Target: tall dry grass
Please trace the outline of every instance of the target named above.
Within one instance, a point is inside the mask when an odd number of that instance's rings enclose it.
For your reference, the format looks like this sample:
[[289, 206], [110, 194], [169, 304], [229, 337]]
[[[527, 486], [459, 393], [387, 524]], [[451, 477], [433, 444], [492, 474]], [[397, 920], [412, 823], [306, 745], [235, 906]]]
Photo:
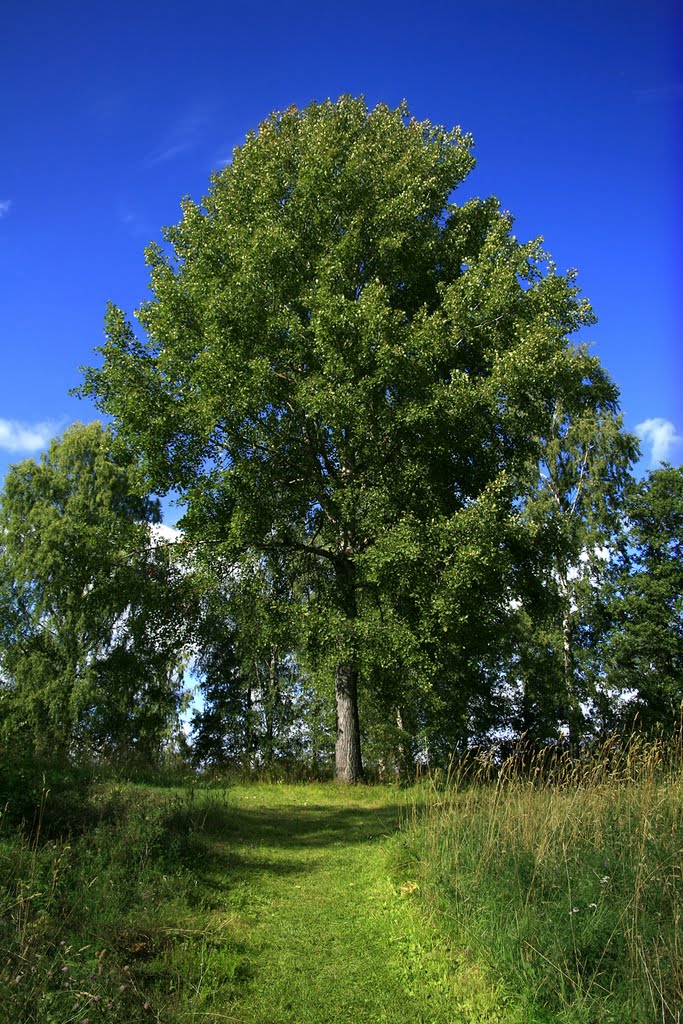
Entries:
[[550, 748], [539, 751], [522, 745], [500, 764], [492, 753], [477, 755], [430, 780], [422, 799], [428, 810], [414, 812], [403, 839], [403, 854], [426, 900], [452, 938], [472, 958], [500, 976], [529, 1009], [530, 1019], [603, 1024], [610, 1022], [679, 1024], [683, 1018], [683, 750], [681, 736], [653, 741], [611, 739], [576, 756]]

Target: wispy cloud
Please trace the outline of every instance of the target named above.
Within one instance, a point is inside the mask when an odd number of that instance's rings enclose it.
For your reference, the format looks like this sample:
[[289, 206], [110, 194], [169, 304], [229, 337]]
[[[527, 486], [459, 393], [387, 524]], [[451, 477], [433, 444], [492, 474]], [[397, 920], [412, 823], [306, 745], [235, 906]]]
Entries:
[[117, 210], [117, 216], [119, 223], [135, 238], [144, 237], [149, 240], [155, 233], [153, 228], [130, 206], [124, 203], [119, 203]]
[[677, 433], [675, 426], [672, 422], [660, 417], [654, 417], [646, 420], [636, 425], [635, 430], [639, 436], [651, 449], [650, 465], [656, 466], [661, 462], [667, 461], [675, 448], [683, 443], [683, 436]]
[[232, 155], [228, 156], [219, 156], [215, 158], [212, 162], [212, 168], [217, 170], [221, 170], [232, 163], [233, 157]]
[[237, 141], [231, 146], [229, 152], [224, 145], [215, 154], [212, 161], [212, 169], [220, 170], [229, 165], [232, 164], [236, 150], [244, 144], [244, 140], [242, 139]]
[[12, 201], [8, 199], [0, 200], [0, 219], [8, 214], [12, 206]]
[[201, 140], [202, 136], [212, 117], [213, 111], [207, 107], [197, 106], [186, 111], [176, 119], [154, 149], [149, 152], [145, 159], [145, 166], [151, 168], [173, 160], [195, 149]]
[[674, 81], [662, 85], [635, 89], [634, 94], [638, 100], [648, 102], [667, 101], [683, 99], [683, 81]]
[[148, 155], [145, 161], [145, 165], [149, 168], [154, 167], [172, 160], [179, 156], [192, 150], [196, 141], [190, 138], [159, 148]]
[[30, 453], [39, 451], [47, 446], [56, 431], [56, 425], [48, 422], [41, 422], [33, 424], [27, 424], [12, 420], [0, 418], [0, 448], [11, 453]]

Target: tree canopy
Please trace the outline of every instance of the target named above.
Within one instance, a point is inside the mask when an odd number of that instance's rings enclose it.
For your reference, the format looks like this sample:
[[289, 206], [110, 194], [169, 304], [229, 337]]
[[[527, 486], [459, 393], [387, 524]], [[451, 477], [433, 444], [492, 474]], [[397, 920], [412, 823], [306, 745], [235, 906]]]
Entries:
[[362, 775], [357, 687], [397, 709], [445, 678], [451, 691], [468, 690], [476, 661], [499, 633], [533, 548], [522, 509], [537, 485], [539, 461], [558, 430], [557, 411], [579, 409], [584, 419], [616, 405], [616, 392], [596, 360], [570, 338], [594, 318], [572, 275], [559, 275], [538, 241], [520, 242], [495, 197], [456, 203], [458, 189], [474, 165], [472, 138], [461, 132], [411, 118], [405, 106], [368, 108], [363, 99], [343, 98], [271, 115], [238, 147], [199, 205], [184, 198], [182, 221], [165, 230], [165, 245], [147, 248], [153, 297], [136, 311], [140, 336], [118, 307], [108, 308], [102, 366], [86, 369], [83, 389], [113, 421], [118, 438], [139, 459], [153, 492], [179, 491], [186, 510], [181, 524], [187, 536], [238, 566], [241, 558], [280, 556], [298, 600], [298, 636], [309, 657], [335, 680], [337, 777], [351, 782]]

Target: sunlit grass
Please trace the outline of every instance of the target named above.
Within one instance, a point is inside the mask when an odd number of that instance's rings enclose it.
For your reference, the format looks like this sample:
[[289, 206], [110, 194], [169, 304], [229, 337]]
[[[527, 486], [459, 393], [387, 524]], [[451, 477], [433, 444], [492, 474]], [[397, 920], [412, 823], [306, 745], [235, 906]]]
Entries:
[[499, 767], [487, 756], [454, 770], [449, 778], [430, 781], [427, 813], [415, 813], [400, 844], [405, 870], [411, 871], [427, 905], [437, 914], [442, 928], [475, 962], [484, 963], [517, 991], [529, 1007], [546, 1010], [556, 1022], [678, 1024], [683, 1017], [683, 946], [681, 924], [683, 901], [683, 780], [680, 745], [670, 741], [621, 743], [617, 738], [586, 753], [580, 760], [552, 751], [519, 751]]
[[553, 751], [519, 752], [502, 765], [485, 756], [402, 790], [398, 785], [341, 787], [328, 783], [251, 783], [158, 787], [65, 776], [4, 779], [6, 805], [0, 820], [0, 1023], [59, 1024], [154, 1020], [160, 1024], [227, 1020], [251, 1024], [395, 1024], [680, 1024], [683, 993], [681, 926], [683, 851], [683, 782], [680, 749], [673, 745], [611, 742], [577, 761]]

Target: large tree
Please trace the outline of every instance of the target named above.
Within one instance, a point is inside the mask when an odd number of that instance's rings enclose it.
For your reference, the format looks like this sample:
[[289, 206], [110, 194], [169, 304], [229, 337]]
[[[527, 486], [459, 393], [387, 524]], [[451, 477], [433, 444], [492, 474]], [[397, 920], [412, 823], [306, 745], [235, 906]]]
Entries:
[[507, 542], [514, 526], [519, 480], [534, 459], [562, 396], [583, 384], [567, 338], [593, 316], [572, 281], [549, 266], [539, 242], [520, 243], [495, 198], [454, 204], [453, 193], [474, 165], [471, 137], [409, 117], [405, 107], [368, 109], [363, 99], [346, 98], [274, 114], [246, 137], [199, 206], [185, 198], [181, 223], [165, 230], [166, 247], [147, 248], [153, 297], [135, 313], [146, 336], [138, 338], [121, 310], [109, 307], [102, 367], [86, 370], [84, 390], [113, 418], [119, 434], [141, 459], [154, 490], [179, 489], [187, 509], [183, 524], [187, 534], [237, 560], [242, 552], [282, 552], [302, 585], [302, 634], [335, 675], [338, 777], [351, 782], [362, 775], [358, 705], [359, 678], [370, 685], [375, 670], [426, 676], [444, 648], [464, 649], [506, 586]]

